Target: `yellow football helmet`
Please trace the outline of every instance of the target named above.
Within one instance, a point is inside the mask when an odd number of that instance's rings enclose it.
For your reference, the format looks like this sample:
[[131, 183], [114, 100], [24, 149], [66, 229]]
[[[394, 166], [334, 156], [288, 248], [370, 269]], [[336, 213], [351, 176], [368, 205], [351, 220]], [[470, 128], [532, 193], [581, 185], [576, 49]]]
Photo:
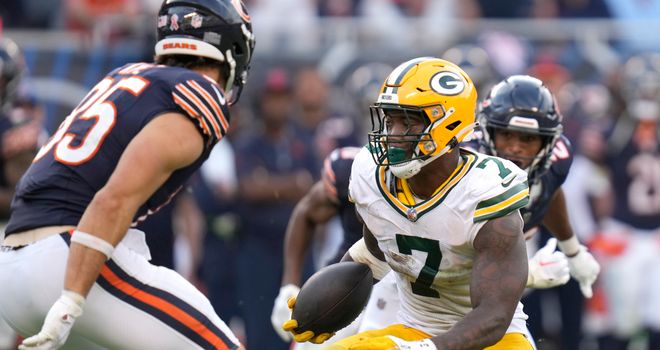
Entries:
[[[448, 152], [469, 135], [476, 126], [475, 115], [477, 92], [471, 79], [460, 67], [448, 61], [431, 57], [421, 57], [404, 62], [393, 70], [382, 85], [377, 102], [370, 107], [371, 114], [372, 130], [369, 134], [369, 145], [376, 163], [380, 165], [388, 165], [395, 176], [402, 178], [408, 178], [417, 174], [422, 167], [435, 159]], [[413, 133], [407, 132], [403, 135], [393, 135], [387, 130], [386, 119], [387, 114], [392, 111], [403, 112], [407, 116], [420, 116], [426, 121], [426, 126], [422, 133]], [[412, 157], [398, 146], [402, 139], [413, 143]]]

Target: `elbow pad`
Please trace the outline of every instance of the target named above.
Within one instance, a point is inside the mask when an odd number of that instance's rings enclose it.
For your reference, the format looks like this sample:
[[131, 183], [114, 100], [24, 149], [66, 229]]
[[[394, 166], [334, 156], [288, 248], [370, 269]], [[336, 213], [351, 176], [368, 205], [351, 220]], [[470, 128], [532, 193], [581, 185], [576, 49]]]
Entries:
[[375, 257], [368, 249], [365, 244], [364, 239], [360, 239], [350, 248], [348, 252], [351, 257], [353, 261], [365, 264], [369, 266], [372, 272], [373, 278], [377, 280], [381, 280], [385, 275], [391, 271], [391, 269], [387, 262], [381, 260]]

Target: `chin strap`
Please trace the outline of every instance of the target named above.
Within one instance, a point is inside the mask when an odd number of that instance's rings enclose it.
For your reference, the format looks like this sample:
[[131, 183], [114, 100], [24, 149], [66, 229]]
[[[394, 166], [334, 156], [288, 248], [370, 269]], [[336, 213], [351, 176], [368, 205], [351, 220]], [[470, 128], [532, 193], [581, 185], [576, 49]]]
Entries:
[[233, 58], [232, 54], [230, 50], [227, 50], [225, 55], [226, 57], [226, 62], [229, 66], [229, 75], [225, 84], [225, 93], [228, 94], [233, 87], [233, 85], [235, 77], [236, 66], [236, 62]]
[[428, 164], [443, 155], [447, 153], [458, 145], [458, 141], [469, 135], [479, 124], [478, 122], [474, 122], [469, 125], [458, 132], [456, 136], [452, 138], [438, 154], [429, 157], [425, 159], [415, 159], [408, 162], [394, 165], [390, 165], [390, 169], [395, 176], [402, 179], [407, 179], [415, 175], [420, 171], [422, 167]]

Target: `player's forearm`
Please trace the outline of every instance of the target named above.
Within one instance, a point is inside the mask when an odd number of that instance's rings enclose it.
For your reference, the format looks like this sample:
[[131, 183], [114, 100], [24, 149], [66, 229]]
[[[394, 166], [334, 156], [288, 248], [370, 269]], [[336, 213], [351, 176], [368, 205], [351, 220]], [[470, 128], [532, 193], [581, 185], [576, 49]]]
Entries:
[[[94, 198], [80, 220], [77, 230], [93, 236], [105, 242], [113, 247], [117, 245], [125, 235], [131, 223], [137, 207], [131, 200], [125, 200], [104, 194], [101, 190]], [[67, 265], [64, 289], [86, 296], [96, 280], [103, 265], [108, 258], [102, 251], [86, 245], [72, 242]]]
[[560, 187], [560, 189], [556, 191], [551, 200], [543, 220], [543, 225], [560, 241], [566, 241], [575, 235], [570, 224], [567, 209], [563, 192]]
[[303, 209], [296, 207], [293, 214], [286, 233], [284, 251], [284, 271], [282, 281], [282, 285], [293, 284], [299, 286], [302, 266], [311, 241], [314, 225], [307, 219], [305, 214], [300, 212]]

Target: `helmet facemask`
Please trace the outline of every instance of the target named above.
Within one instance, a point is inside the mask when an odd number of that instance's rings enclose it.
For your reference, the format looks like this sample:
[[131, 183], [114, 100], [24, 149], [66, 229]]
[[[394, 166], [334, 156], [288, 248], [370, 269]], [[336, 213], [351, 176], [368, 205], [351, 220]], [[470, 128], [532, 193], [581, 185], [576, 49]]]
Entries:
[[[452, 137], [446, 145], [438, 145], [432, 136], [433, 131], [441, 125], [444, 118], [449, 116], [454, 112], [453, 108], [446, 112], [441, 105], [431, 107], [435, 114], [433, 120], [426, 115], [427, 108], [423, 108], [408, 106], [380, 104], [376, 104], [370, 107], [372, 130], [368, 135], [369, 139], [369, 145], [374, 161], [379, 165], [388, 167], [396, 177], [405, 179], [416, 175], [421, 169], [425, 165], [445, 154], [458, 144], [457, 137]], [[399, 114], [398, 118], [404, 118], [404, 125], [413, 125], [421, 120], [424, 124], [423, 128], [415, 128], [409, 127], [401, 134], [392, 134], [388, 127], [387, 118], [394, 113]], [[456, 123], [447, 127], [452, 131]], [[440, 147], [444, 147], [437, 152]], [[472, 127], [467, 129], [471, 131]]]
[[[558, 124], [555, 128], [547, 129], [533, 129], [501, 124], [488, 119], [481, 116], [481, 122], [483, 133], [483, 137], [481, 140], [482, 145], [487, 149], [489, 154], [507, 159], [514, 158], [521, 158], [532, 162], [524, 169], [528, 174], [529, 183], [535, 183], [540, 177], [551, 165], [551, 158], [553, 149], [563, 130], [562, 124]], [[536, 135], [540, 136], [542, 144], [540, 149], [534, 156], [529, 158], [518, 155], [512, 155], [503, 153], [498, 151], [495, 144], [496, 130], [506, 130]]]
[[[476, 89], [470, 79], [459, 67], [448, 61], [430, 57], [421, 57], [404, 62], [393, 70], [382, 85], [377, 101], [371, 108], [371, 116], [372, 130], [369, 134], [369, 141], [374, 161], [380, 166], [387, 166], [394, 176], [400, 178], [409, 178], [417, 174], [425, 166], [453, 149], [470, 134], [476, 125], [475, 120]], [[396, 130], [392, 130], [387, 122], [390, 116], [396, 122]], [[410, 126], [415, 127], [406, 130]]]

